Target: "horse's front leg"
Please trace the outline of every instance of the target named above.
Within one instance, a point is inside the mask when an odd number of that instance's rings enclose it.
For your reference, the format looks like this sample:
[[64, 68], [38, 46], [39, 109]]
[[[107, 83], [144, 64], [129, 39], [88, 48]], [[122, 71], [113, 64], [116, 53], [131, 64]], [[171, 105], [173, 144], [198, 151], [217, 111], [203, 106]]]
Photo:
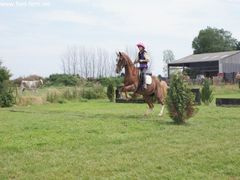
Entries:
[[127, 92], [131, 92], [135, 91], [135, 86], [133, 83], [132, 85], [124, 86], [123, 85], [122, 92], [126, 93], [125, 94], [126, 99], [129, 99], [128, 96]]

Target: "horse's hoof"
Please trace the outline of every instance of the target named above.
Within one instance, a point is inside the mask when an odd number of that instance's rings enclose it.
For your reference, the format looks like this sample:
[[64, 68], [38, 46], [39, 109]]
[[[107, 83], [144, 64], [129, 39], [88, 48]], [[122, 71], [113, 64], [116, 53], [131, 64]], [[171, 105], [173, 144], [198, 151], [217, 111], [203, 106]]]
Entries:
[[159, 117], [162, 117], [164, 115], [162, 114], [158, 114]]

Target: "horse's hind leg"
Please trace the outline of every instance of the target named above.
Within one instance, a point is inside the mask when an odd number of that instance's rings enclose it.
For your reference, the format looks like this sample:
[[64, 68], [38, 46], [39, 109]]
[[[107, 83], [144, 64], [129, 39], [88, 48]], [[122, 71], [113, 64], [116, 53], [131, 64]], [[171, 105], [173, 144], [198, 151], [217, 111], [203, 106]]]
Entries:
[[156, 95], [158, 102], [159, 104], [160, 102], [160, 107], [162, 104], [162, 108], [161, 106], [160, 111], [158, 115], [161, 116], [163, 115], [165, 105], [164, 107], [163, 93], [165, 92], [162, 91], [160, 86], [157, 87]]
[[152, 103], [150, 98], [144, 97], [144, 99], [147, 103], [148, 104], [148, 108], [144, 115], [146, 116], [153, 111], [154, 106], [153, 103]]

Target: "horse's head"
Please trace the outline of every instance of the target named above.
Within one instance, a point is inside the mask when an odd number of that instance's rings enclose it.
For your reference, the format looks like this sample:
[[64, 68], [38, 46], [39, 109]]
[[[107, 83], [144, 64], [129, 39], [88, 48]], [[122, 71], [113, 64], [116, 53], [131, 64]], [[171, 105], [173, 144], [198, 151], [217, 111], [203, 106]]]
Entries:
[[116, 62], [117, 60], [116, 69], [116, 73], [120, 73], [122, 70], [127, 64], [127, 63], [126, 59], [125, 59], [123, 54], [120, 52], [119, 53], [115, 53], [117, 54], [117, 57]]

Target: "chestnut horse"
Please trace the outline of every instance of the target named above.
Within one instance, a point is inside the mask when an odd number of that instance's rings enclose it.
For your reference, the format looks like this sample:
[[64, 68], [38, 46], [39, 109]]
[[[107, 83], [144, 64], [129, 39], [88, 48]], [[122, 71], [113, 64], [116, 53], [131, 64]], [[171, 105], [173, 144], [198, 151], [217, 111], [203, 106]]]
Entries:
[[135, 67], [128, 55], [122, 52], [118, 52], [120, 53], [117, 53], [117, 58], [116, 73], [120, 73], [125, 68], [125, 72], [124, 85], [121, 90], [123, 92], [133, 92], [142, 95], [145, 101], [148, 105], [149, 107], [145, 114], [146, 115], [148, 115], [153, 109], [154, 108], [152, 95], [156, 95], [157, 100], [162, 106], [161, 110], [160, 111], [159, 116], [163, 116], [164, 107], [164, 103], [167, 92], [168, 87], [166, 82], [164, 81], [159, 81], [157, 77], [155, 76], [151, 76], [152, 80], [151, 84], [147, 85], [147, 89], [142, 89], [140, 84], [139, 69]]

